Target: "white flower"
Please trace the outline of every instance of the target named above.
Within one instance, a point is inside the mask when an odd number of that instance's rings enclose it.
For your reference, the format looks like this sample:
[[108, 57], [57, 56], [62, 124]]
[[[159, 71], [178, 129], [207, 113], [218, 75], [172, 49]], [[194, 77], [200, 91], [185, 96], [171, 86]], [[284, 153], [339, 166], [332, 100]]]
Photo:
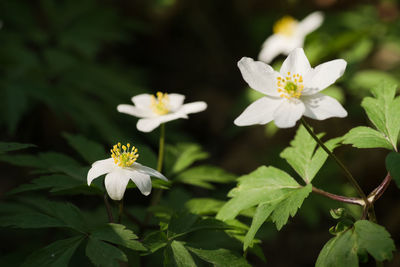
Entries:
[[139, 156], [135, 147], [130, 148], [130, 144], [122, 145], [119, 142], [111, 151], [111, 158], [97, 161], [93, 163], [91, 168], [88, 173], [87, 180], [89, 186], [94, 179], [102, 175], [107, 174], [104, 181], [107, 192], [111, 199], [116, 200], [121, 200], [123, 197], [129, 180], [133, 181], [139, 189], [143, 195], [149, 195], [152, 187], [150, 176], [153, 176], [161, 179], [167, 181], [166, 177], [154, 169], [147, 167], [135, 162]]
[[155, 129], [162, 123], [181, 118], [188, 118], [187, 114], [201, 112], [207, 108], [207, 104], [201, 101], [183, 104], [185, 96], [180, 94], [170, 94], [157, 92], [156, 97], [149, 94], [142, 94], [132, 97], [132, 101], [135, 106], [123, 104], [117, 106], [117, 110], [122, 113], [124, 113], [141, 118], [137, 124], [137, 129], [143, 132], [149, 132]]
[[259, 61], [244, 57], [237, 63], [244, 79], [249, 85], [253, 89], [266, 95], [253, 103], [233, 122], [239, 126], [244, 126], [256, 124], [265, 124], [273, 120], [278, 128], [287, 128], [295, 126], [296, 123], [303, 115], [314, 119], [321, 120], [333, 117], [346, 117], [347, 113], [338, 101], [331, 97], [324, 95], [319, 92], [334, 83], [344, 72], [347, 63], [342, 59], [338, 59], [327, 62], [312, 68], [302, 48], [297, 48], [291, 52], [282, 65], [280, 72], [274, 71], [271, 66]]
[[315, 30], [322, 24], [323, 20], [323, 16], [322, 12], [314, 12], [306, 17], [300, 22], [296, 20], [289, 16], [284, 17], [275, 23], [273, 30], [274, 34], [267, 38], [265, 42], [263, 43], [262, 48], [259, 54], [258, 59], [266, 63], [270, 63], [274, 58], [280, 54], [288, 55], [293, 49], [303, 47], [304, 40], [307, 35]]

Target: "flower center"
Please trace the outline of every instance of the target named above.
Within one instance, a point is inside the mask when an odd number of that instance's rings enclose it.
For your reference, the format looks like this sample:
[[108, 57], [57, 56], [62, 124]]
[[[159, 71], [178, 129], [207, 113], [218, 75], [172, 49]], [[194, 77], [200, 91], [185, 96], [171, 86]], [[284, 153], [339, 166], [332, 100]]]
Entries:
[[158, 92], [156, 93], [156, 97], [154, 96], [152, 96], [150, 105], [153, 112], [158, 115], [164, 115], [168, 113], [169, 113], [170, 109], [169, 108], [169, 97], [167, 93]]
[[290, 72], [288, 72], [286, 77], [277, 77], [277, 80], [278, 92], [282, 94], [279, 96], [287, 99], [296, 98], [300, 98], [302, 92], [304, 87], [303, 83], [303, 79], [301, 75], [297, 74], [293, 74], [292, 76]]
[[298, 23], [299, 22], [292, 17], [290, 16], [284, 16], [274, 24], [273, 28], [273, 32], [276, 34], [281, 34], [289, 37], [293, 35], [295, 31], [295, 29]]
[[128, 167], [130, 166], [136, 161], [139, 156], [139, 154], [137, 154], [138, 150], [133, 145], [132, 148], [128, 142], [126, 146], [124, 145], [121, 146], [121, 143], [117, 143], [119, 144], [114, 145], [112, 150], [111, 148], [111, 155], [114, 160], [114, 163], [120, 167]]

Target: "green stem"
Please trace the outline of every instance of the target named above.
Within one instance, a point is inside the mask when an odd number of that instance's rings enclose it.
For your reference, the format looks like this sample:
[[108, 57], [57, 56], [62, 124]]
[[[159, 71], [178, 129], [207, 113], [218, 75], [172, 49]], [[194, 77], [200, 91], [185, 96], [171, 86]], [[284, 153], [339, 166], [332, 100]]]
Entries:
[[119, 225], [122, 221], [122, 217], [124, 208], [123, 210], [123, 208], [124, 204], [123, 206], [123, 199], [121, 199], [118, 204], [119, 208], [118, 221]]
[[160, 131], [159, 148], [158, 158], [157, 167], [157, 171], [160, 172], [161, 172], [163, 163], [164, 153], [165, 135], [165, 125], [163, 122], [160, 127]]
[[108, 201], [108, 197], [106, 192], [104, 195], [104, 201], [108, 217], [110, 223], [113, 223], [114, 221], [112, 212], [111, 207]]
[[[160, 128], [159, 149], [157, 167], [157, 171], [159, 172], [163, 171], [162, 170], [164, 155], [165, 134], [165, 125], [163, 122], [160, 127]], [[150, 207], [157, 205], [161, 198], [162, 194], [163, 191], [160, 189], [156, 189], [152, 195], [152, 198], [150, 203]], [[151, 214], [147, 213], [144, 224], [147, 225], [151, 218]]]
[[350, 172], [338, 158], [328, 149], [325, 145], [314, 133], [310, 127], [303, 118], [301, 118], [301, 122], [306, 129], [309, 133], [314, 139], [325, 151], [329, 156], [331, 156], [343, 171], [349, 181], [356, 190], [361, 198], [364, 200], [365, 204], [365, 208], [369, 209], [369, 202], [366, 195]]

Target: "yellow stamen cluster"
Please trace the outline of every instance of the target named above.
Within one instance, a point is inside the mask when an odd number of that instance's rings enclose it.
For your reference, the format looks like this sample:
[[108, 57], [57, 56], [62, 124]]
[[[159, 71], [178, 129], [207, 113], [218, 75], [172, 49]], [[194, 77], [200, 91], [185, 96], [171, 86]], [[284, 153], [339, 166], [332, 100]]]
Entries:
[[295, 98], [299, 99], [301, 95], [304, 87], [303, 82], [303, 77], [298, 74], [293, 74], [292, 76], [290, 72], [288, 72], [286, 77], [277, 77], [277, 80], [278, 92], [282, 94], [279, 96], [288, 99]]
[[128, 143], [127, 143], [126, 147], [125, 145], [121, 145], [121, 143], [117, 143], [119, 144], [114, 145], [112, 150], [111, 148], [111, 155], [114, 160], [114, 163], [120, 167], [128, 167], [132, 165], [137, 159], [139, 156], [137, 148], [136, 148]]
[[154, 96], [152, 96], [151, 101], [151, 108], [155, 114], [156, 113], [158, 115], [164, 115], [168, 113], [169, 113], [169, 97], [167, 93], [158, 92], [156, 93], [156, 97]]
[[294, 34], [296, 26], [297, 26], [298, 22], [297, 20], [290, 16], [284, 16], [274, 24], [273, 28], [273, 32], [276, 34], [281, 34], [287, 36], [291, 36]]

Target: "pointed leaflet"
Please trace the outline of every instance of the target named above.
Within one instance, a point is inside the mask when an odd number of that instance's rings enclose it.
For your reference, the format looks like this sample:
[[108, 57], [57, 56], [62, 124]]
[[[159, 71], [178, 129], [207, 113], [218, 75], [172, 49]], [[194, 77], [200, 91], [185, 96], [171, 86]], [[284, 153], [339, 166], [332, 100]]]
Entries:
[[247, 267], [251, 266], [244, 258], [226, 249], [221, 249], [223, 248], [213, 250], [197, 248], [187, 246], [187, 250], [188, 249], [195, 254], [200, 258], [214, 265], [215, 266], [220, 266], [241, 267]]
[[372, 92], [375, 97], [367, 97], [363, 100], [361, 105], [365, 110], [368, 116], [371, 121], [375, 126], [377, 130], [384, 134], [395, 150], [397, 146], [397, 141], [400, 129], [400, 97], [395, 97], [397, 85], [384, 83], [377, 87], [372, 89]]
[[187, 168], [196, 161], [208, 158], [209, 154], [202, 149], [200, 145], [189, 143], [182, 143], [172, 146], [166, 145], [165, 150], [165, 164], [167, 168], [170, 173], [177, 173]]
[[289, 216], [294, 217], [298, 210], [301, 206], [305, 198], [307, 198], [312, 189], [311, 183], [304, 187], [288, 192], [284, 197], [280, 198], [267, 202], [262, 203], [258, 206], [255, 214], [250, 228], [245, 237], [244, 242], [244, 251], [250, 245], [256, 233], [263, 223], [269, 218], [275, 223], [278, 230], [279, 230], [287, 223]]
[[197, 266], [194, 261], [192, 257], [188, 251], [183, 244], [184, 243], [175, 240], [173, 240], [170, 246], [172, 251], [173, 258], [173, 262], [172, 266], [183, 267], [195, 267]]
[[237, 187], [231, 190], [227, 195], [231, 198], [221, 209], [217, 215], [217, 218], [223, 220], [227, 220], [235, 218], [240, 211], [257, 205], [264, 202], [272, 201], [286, 195], [290, 191], [297, 189], [301, 187], [292, 177], [285, 172], [274, 167], [269, 167], [263, 166], [247, 175], [245, 175], [237, 179], [238, 183]]
[[379, 261], [390, 260], [392, 257], [392, 253], [395, 249], [395, 245], [388, 232], [381, 226], [366, 220], [360, 220], [355, 223], [353, 227], [340, 233], [326, 243], [319, 255], [316, 263], [316, 267], [328, 267], [345, 266], [354, 267], [358, 266], [358, 259], [357, 254], [360, 254], [366, 251], [373, 256], [375, 260]]
[[82, 241], [84, 237], [82, 236], [76, 236], [74, 237], [57, 241], [35, 252], [29, 256], [21, 266], [24, 267], [34, 266], [49, 267], [65, 267], [69, 266], [69, 261], [75, 251]]
[[146, 249], [140, 242], [135, 239], [139, 239], [132, 231], [128, 229], [123, 225], [119, 224], [110, 223], [105, 226], [96, 230], [91, 233], [91, 237], [104, 241], [107, 241], [119, 245], [126, 247], [133, 250], [146, 251]]
[[386, 158], [386, 167], [391, 176], [396, 183], [397, 187], [399, 187], [400, 189], [400, 153], [392, 152], [388, 154]]
[[35, 145], [31, 144], [16, 143], [8, 142], [0, 142], [0, 154], [3, 153], [11, 151], [19, 150], [31, 147], [36, 147]]
[[224, 201], [210, 198], [193, 198], [191, 199], [185, 203], [185, 208], [189, 210], [192, 213], [199, 215], [210, 215], [215, 214], [218, 212], [225, 202]]
[[[77, 207], [69, 203], [61, 203], [35, 199], [33, 202], [35, 202], [36, 207], [31, 207], [31, 211], [27, 212], [23, 211], [17, 211], [12, 214], [2, 215], [0, 219], [0, 226], [12, 226], [18, 228], [25, 228], [27, 229], [38, 228], [61, 227], [74, 229], [80, 232], [86, 231], [87, 227], [82, 214]], [[25, 203], [29, 205], [31, 203]]]
[[[66, 190], [75, 189], [83, 185], [87, 187], [87, 185], [81, 181], [75, 179], [71, 179], [71, 177], [66, 175], [60, 174], [56, 174], [52, 175], [42, 176], [32, 180], [29, 182], [31, 183], [23, 184], [12, 190], [7, 193], [8, 195], [13, 194], [29, 191], [48, 189], [50, 189], [49, 192], [58, 192]], [[99, 190], [98, 188], [94, 187], [89, 190], [86, 190], [88, 194], [93, 194], [93, 192]]]
[[96, 238], [89, 237], [88, 242], [86, 248], [86, 254], [94, 265], [96, 266], [119, 267], [120, 265], [118, 261], [122, 261], [127, 262], [127, 256], [121, 250], [114, 246], [100, 240]]
[[257, 207], [256, 212], [254, 215], [250, 228], [247, 233], [244, 239], [243, 250], [246, 250], [249, 246], [253, 240], [258, 230], [271, 214], [274, 208], [274, 205], [270, 202], [265, 202], [267, 203], [262, 203]]
[[343, 136], [344, 140], [343, 139], [343, 144], [350, 144], [354, 147], [359, 148], [379, 148], [377, 147], [385, 148], [390, 150], [394, 149], [392, 145], [389, 141], [384, 134], [372, 128], [363, 126], [359, 126], [352, 129], [345, 135]]
[[236, 177], [233, 175], [220, 168], [213, 166], [205, 165], [201, 165], [203, 166], [198, 166], [185, 170], [178, 174], [174, 181], [182, 182], [183, 183], [201, 187], [209, 189], [215, 189], [211, 182], [216, 183], [228, 183], [234, 181]]
[[303, 201], [311, 191], [311, 184], [303, 187], [298, 184], [295, 180], [286, 173], [276, 168], [263, 166], [248, 175], [238, 178], [239, 185], [231, 191], [228, 196], [232, 197], [221, 209], [217, 215], [217, 219], [228, 220], [235, 218], [239, 212], [250, 207], [259, 205], [258, 209], [256, 212], [250, 233], [246, 237], [246, 245], [248, 245], [254, 237], [254, 235], [263, 222], [268, 218], [267, 214], [271, 212], [271, 218], [275, 223], [279, 230], [287, 222], [289, 215], [294, 216]]
[[173, 239], [191, 232], [207, 229], [220, 229], [222, 230], [230, 228], [228, 225], [223, 222], [213, 218], [203, 218], [197, 215], [189, 213], [184, 211], [185, 212], [176, 213], [172, 216], [168, 226], [168, 233], [167, 235], [169, 239]]
[[[316, 142], [303, 126], [302, 124], [298, 129], [294, 140], [289, 144], [292, 145], [281, 152], [280, 157], [284, 158], [303, 179], [307, 183], [311, 182], [328, 157], [328, 155], [320, 146], [316, 151], [317, 144]], [[329, 139], [325, 144], [329, 148], [327, 149], [333, 150], [341, 140], [340, 138]], [[319, 139], [324, 134], [318, 134]]]
[[107, 156], [104, 149], [102, 145], [93, 141], [88, 139], [85, 137], [81, 135], [74, 135], [66, 133], [63, 133], [63, 137], [68, 141], [69, 145], [73, 147], [82, 157], [82, 158], [86, 160], [86, 162], [91, 164], [92, 163], [100, 159], [106, 158]]

